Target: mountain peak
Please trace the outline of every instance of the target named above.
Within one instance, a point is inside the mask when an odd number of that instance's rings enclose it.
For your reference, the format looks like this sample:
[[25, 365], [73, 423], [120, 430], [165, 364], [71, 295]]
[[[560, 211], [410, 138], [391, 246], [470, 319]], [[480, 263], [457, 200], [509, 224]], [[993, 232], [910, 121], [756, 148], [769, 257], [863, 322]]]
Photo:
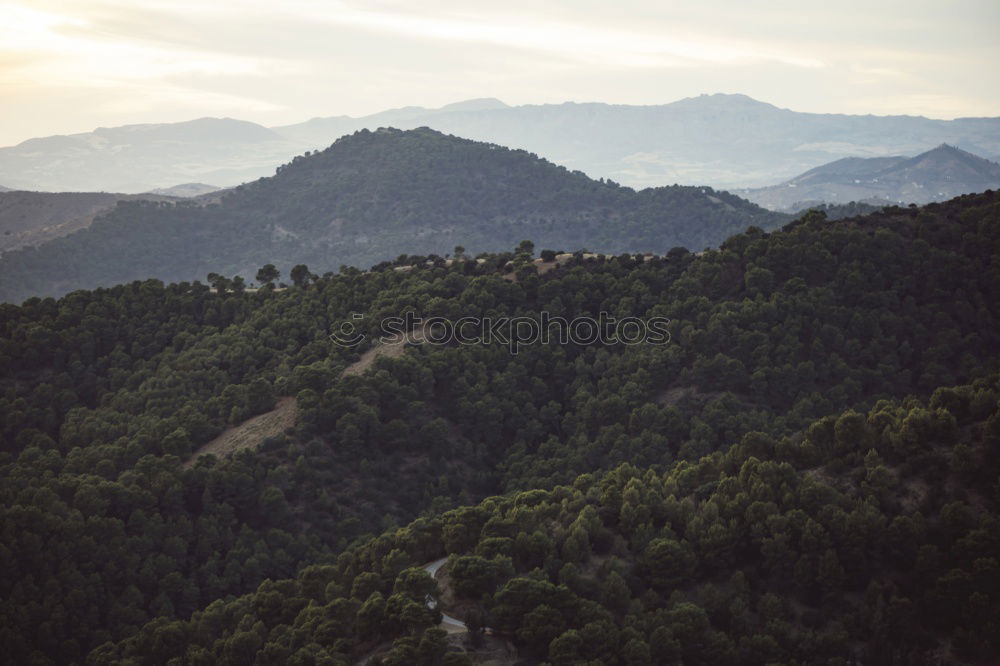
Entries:
[[189, 120], [164, 123], [146, 123], [134, 124], [112, 127], [99, 127], [94, 130], [94, 134], [137, 133], [175, 133], [179, 134], [187, 132], [239, 131], [270, 135], [270, 130], [254, 122], [228, 117], [215, 117], [207, 116]]
[[772, 107], [773, 105], [757, 100], [747, 95], [740, 93], [703, 93], [697, 96], [684, 98], [675, 103], [694, 103], [706, 105], [738, 105], [751, 106]]
[[913, 158], [914, 160], [931, 158], [938, 159], [952, 159], [963, 160], [970, 164], [975, 164], [982, 168], [990, 168], [990, 165], [996, 165], [996, 163], [977, 154], [963, 149], [948, 143], [943, 143]]
[[847, 157], [812, 169], [782, 184], [749, 192], [749, 199], [763, 206], [779, 210], [795, 210], [816, 202], [837, 203], [859, 202], [898, 203], [925, 203], [945, 200], [959, 195], [997, 188], [1000, 184], [1000, 165], [947, 143], [943, 143], [913, 157]]
[[697, 114], [708, 113], [715, 115], [735, 113], [743, 115], [750, 113], [770, 113], [780, 111], [779, 107], [760, 101], [741, 93], [704, 93], [697, 96], [685, 98], [665, 105], [665, 108], [675, 109]]
[[503, 109], [511, 108], [506, 104], [497, 98], [477, 98], [473, 99], [461, 101], [445, 105], [438, 110], [442, 111], [479, 111]]
[[135, 124], [109, 128], [100, 126], [90, 134], [77, 137], [87, 144], [97, 141], [104, 151], [113, 151], [115, 145], [128, 144], [143, 144], [155, 151], [157, 146], [166, 143], [172, 145], [196, 145], [201, 147], [231, 145], [235, 146], [254, 145], [271, 141], [280, 141], [280, 137], [271, 130], [253, 122], [225, 117], [203, 117], [191, 120], [168, 123]]

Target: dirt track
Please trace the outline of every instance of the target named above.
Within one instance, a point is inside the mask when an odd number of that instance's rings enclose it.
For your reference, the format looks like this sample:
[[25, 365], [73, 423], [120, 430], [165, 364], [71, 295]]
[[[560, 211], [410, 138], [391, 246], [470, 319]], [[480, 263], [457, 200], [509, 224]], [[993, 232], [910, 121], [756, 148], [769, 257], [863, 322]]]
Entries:
[[184, 467], [192, 467], [200, 456], [211, 454], [219, 458], [227, 457], [237, 451], [258, 446], [264, 439], [281, 434], [286, 429], [294, 425], [297, 405], [294, 397], [284, 397], [279, 399], [274, 410], [253, 417], [236, 426], [229, 428], [218, 436], [195, 451], [189, 459], [184, 463]]
[[[198, 448], [184, 464], [185, 467], [192, 467], [200, 456], [211, 454], [219, 458], [227, 457], [240, 450], [257, 447], [266, 438], [278, 435], [294, 425], [297, 408], [295, 397], [281, 397], [272, 411], [255, 416], [236, 426], [231, 427], [209, 442]], [[406, 351], [405, 340], [401, 339], [379, 344], [365, 351], [359, 359], [344, 370], [342, 375], [361, 375], [380, 357], [398, 357]], [[418, 330], [411, 333], [412, 339], [422, 339], [424, 333]]]

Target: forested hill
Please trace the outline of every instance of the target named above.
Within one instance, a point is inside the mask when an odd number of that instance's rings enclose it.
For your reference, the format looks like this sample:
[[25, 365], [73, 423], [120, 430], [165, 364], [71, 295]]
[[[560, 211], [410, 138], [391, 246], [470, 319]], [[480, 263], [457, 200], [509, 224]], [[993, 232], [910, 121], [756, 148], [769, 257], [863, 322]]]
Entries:
[[607, 252], [665, 252], [676, 246], [703, 250], [752, 225], [768, 229], [790, 219], [723, 192], [697, 187], [662, 187], [638, 192], [564, 169], [528, 153], [445, 135], [426, 129], [363, 131], [342, 138], [324, 151], [299, 157], [272, 176], [235, 189], [217, 206], [200, 207], [186, 202], [175, 204], [125, 203], [86, 230], [33, 249], [5, 254], [0, 260], [0, 300], [16, 302], [33, 295], [59, 295], [72, 290], [152, 278], [173, 281], [198, 279], [213, 271], [252, 279], [258, 266], [271, 262], [283, 270], [304, 262], [320, 273], [348, 265], [363, 267], [404, 254], [450, 253], [457, 244], [475, 252], [505, 250], [528, 236], [541, 246]]
[[[577, 257], [535, 273], [521, 250], [447, 264], [415, 258], [412, 270], [347, 271], [282, 291], [213, 291], [201, 284], [146, 281], [0, 307], [0, 652], [14, 664], [348, 664], [395, 642], [389, 664], [440, 664], [442, 643], [420, 601], [433, 583], [407, 568], [451, 553], [452, 615], [471, 607], [508, 635], [524, 659], [571, 664], [586, 654], [603, 663], [767, 664], [989, 662], [996, 653], [998, 428], [996, 374], [1000, 369], [1000, 193], [989, 192], [932, 205], [831, 222], [815, 212], [773, 234], [752, 228], [699, 257], [679, 248], [662, 257]], [[407, 311], [456, 319], [467, 315], [669, 317], [669, 345], [525, 345], [516, 356], [498, 344], [416, 345], [358, 375], [342, 373], [362, 352], [334, 346], [328, 335], [362, 312], [364, 329]], [[192, 453], [228, 427], [273, 409], [278, 397], [295, 397], [295, 426], [231, 457], [192, 459]]]

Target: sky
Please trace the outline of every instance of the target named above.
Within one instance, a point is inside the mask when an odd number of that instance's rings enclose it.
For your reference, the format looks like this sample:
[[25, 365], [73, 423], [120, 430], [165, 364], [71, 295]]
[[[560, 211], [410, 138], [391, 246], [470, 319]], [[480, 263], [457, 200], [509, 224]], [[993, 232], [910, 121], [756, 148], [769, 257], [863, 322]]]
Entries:
[[996, 0], [767, 1], [507, 0], [503, 3], [474, 0], [105, 0], [0, 0], [0, 145], [11, 145], [31, 137], [89, 131], [96, 127], [148, 122], [172, 122], [207, 116], [234, 117], [271, 126], [336, 115], [362, 115], [405, 105], [436, 107], [466, 99], [492, 96], [512, 105], [592, 101], [625, 104], [662, 104], [704, 93], [741, 93], [794, 111], [922, 115], [935, 118], [1000, 115], [1000, 3]]

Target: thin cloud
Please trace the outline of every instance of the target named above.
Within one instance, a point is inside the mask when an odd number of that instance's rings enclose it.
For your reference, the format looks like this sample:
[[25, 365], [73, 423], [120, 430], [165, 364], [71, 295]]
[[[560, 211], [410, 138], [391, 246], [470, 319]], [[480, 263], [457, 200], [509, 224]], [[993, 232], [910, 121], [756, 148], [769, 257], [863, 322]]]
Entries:
[[465, 98], [491, 96], [516, 104], [577, 100], [654, 105], [705, 92], [740, 92], [777, 105], [802, 111], [900, 113], [946, 117], [1000, 114], [1000, 45], [994, 37], [1000, 25], [1000, 5], [993, 0], [956, 0], [955, 4], [894, 0], [872, 6], [859, 0], [844, 0], [835, 6], [807, 0], [776, 0], [766, 5], [719, 0], [690, 3], [636, 0], [618, 2], [508, 0], [503, 6], [472, 0], [287, 0], [279, 4], [269, 0], [9, 0], [0, 6], [0, 91], [0, 146], [37, 135], [102, 125], [179, 120], [207, 114], [231, 115], [267, 124], [291, 123], [316, 115], [361, 114], [404, 105], [436, 106]]
[[409, 14], [346, 9], [327, 15], [326, 21], [335, 24], [352, 26], [410, 37], [473, 43], [486, 43], [500, 46], [554, 53], [588, 63], [614, 63], [622, 66], [655, 67], [683, 66], [697, 63], [728, 64], [736, 65], [764, 60], [772, 60], [799, 67], [819, 67], [823, 64], [816, 59], [782, 53], [737, 43], [729, 43], [710, 38], [682, 39], [668, 35], [655, 35], [599, 28], [569, 23], [539, 22], [529, 19], [423, 17]]

